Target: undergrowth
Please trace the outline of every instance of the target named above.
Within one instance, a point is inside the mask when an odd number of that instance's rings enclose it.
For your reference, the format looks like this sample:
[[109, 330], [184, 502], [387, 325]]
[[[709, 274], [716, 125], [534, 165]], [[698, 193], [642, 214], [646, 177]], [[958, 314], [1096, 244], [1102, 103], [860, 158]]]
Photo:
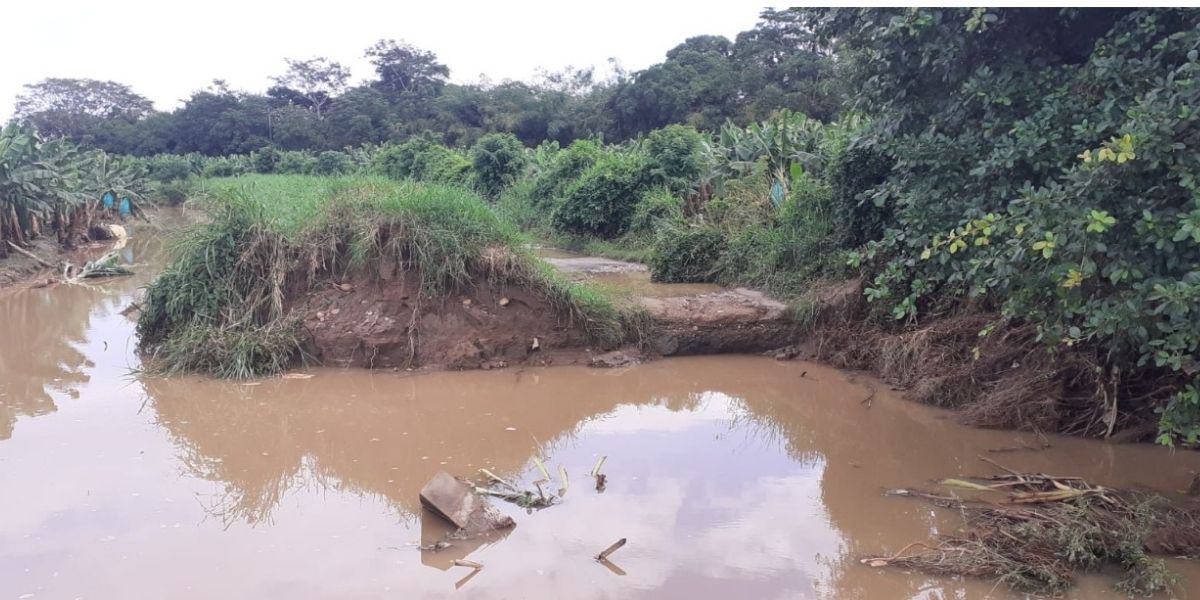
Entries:
[[318, 275], [342, 276], [352, 271], [371, 270], [384, 258], [420, 273], [423, 295], [433, 299], [484, 279], [492, 283], [521, 285], [540, 291], [554, 306], [599, 342], [614, 343], [625, 337], [627, 318], [608, 295], [565, 280], [520, 247], [523, 239], [474, 194], [461, 188], [369, 177], [251, 176], [203, 182], [211, 221], [192, 228], [177, 245], [171, 265], [148, 289], [144, 310], [138, 324], [141, 348], [148, 354], [150, 371], [164, 373], [203, 372], [231, 379], [277, 373], [306, 358], [303, 352], [305, 334], [296, 317], [289, 314], [288, 300], [306, 291]]

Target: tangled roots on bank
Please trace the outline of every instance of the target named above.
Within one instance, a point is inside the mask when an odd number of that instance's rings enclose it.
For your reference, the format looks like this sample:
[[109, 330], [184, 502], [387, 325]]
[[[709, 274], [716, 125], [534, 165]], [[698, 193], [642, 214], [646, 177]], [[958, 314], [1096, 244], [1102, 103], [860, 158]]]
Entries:
[[1154, 401], [1165, 399], [1163, 380], [1148, 372], [1138, 377], [1106, 375], [1098, 348], [1052, 348], [1039, 338], [1035, 326], [1001, 319], [994, 313], [971, 312], [935, 317], [918, 326], [898, 327], [879, 326], [868, 314], [869, 309], [856, 282], [845, 282], [816, 293], [810, 328], [814, 358], [841, 368], [873, 371], [884, 381], [907, 390], [907, 396], [915, 401], [956, 410], [963, 423], [981, 427], [1018, 428], [1101, 437], [1126, 430], [1134, 438], [1154, 433]]
[[[1116, 585], [1126, 593], [1149, 594], [1166, 589], [1176, 581], [1163, 562], [1150, 555], [1200, 556], [1200, 519], [1194, 509], [1170, 503], [1166, 498], [1151, 493], [1094, 486], [1078, 478], [1011, 472], [1007, 475], [974, 477], [969, 480], [943, 480], [942, 485], [980, 492], [979, 498], [965, 500], [956, 495], [941, 495], [911, 490], [890, 490], [889, 495], [919, 498], [961, 513], [965, 519], [965, 530], [927, 542], [913, 542], [892, 556], [864, 557], [861, 562], [873, 567], [899, 567], [937, 575], [965, 576], [992, 579], [1024, 592], [1059, 593], [1071, 585], [1077, 572], [1094, 572], [1112, 568], [1125, 574]], [[1001, 503], [987, 497], [1002, 493], [1008, 496]]]
[[[419, 298], [434, 300], [466, 287], [481, 284], [518, 286], [538, 292], [559, 313], [601, 343], [615, 343], [624, 337], [627, 317], [607, 297], [564, 280], [519, 246], [516, 234], [499, 220], [476, 195], [456, 188], [412, 183], [399, 184], [368, 178], [326, 179], [297, 177], [255, 181], [264, 186], [231, 190], [212, 201], [212, 220], [189, 231], [177, 246], [173, 262], [149, 288], [137, 329], [149, 370], [162, 373], [203, 372], [234, 379], [277, 373], [310, 358], [304, 351], [308, 335], [299, 317], [292, 314], [293, 303], [319, 283], [343, 281], [353, 275], [380, 278], [388, 268], [414, 275], [420, 282]], [[307, 203], [275, 188], [291, 186], [297, 196], [311, 195]]]

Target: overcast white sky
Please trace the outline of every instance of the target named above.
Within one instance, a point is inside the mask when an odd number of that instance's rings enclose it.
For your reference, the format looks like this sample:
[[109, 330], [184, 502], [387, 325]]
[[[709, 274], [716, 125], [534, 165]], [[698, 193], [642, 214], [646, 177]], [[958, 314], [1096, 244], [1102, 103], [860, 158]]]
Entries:
[[155, 102], [157, 109], [170, 109], [215, 78], [226, 79], [233, 88], [262, 92], [284, 67], [283, 58], [326, 56], [351, 67], [356, 82], [373, 74], [362, 56], [364, 49], [380, 38], [401, 39], [432, 51], [450, 68], [453, 81], [474, 82], [484, 73], [493, 81], [531, 78], [538, 67], [603, 66], [609, 57], [615, 57], [631, 71], [661, 61], [666, 51], [690, 36], [705, 34], [733, 35], [753, 26], [762, 5], [742, 2], [523, 2], [470, 3], [343, 0], [264, 2], [252, 0], [210, 0], [199, 2], [128, 0], [7, 0], [0, 9], [8, 55], [0, 69], [0, 123], [11, 117], [14, 99], [24, 85], [52, 76], [121, 81]]

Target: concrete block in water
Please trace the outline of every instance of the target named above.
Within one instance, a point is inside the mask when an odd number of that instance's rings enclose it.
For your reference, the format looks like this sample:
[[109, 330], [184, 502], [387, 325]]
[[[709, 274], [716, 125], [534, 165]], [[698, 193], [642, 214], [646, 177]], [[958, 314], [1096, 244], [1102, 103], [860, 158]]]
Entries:
[[512, 527], [516, 524], [512, 518], [502, 513], [481, 496], [476, 493], [470, 485], [456, 479], [444, 471], [439, 471], [420, 491], [420, 501], [426, 508], [468, 533], [478, 533]]

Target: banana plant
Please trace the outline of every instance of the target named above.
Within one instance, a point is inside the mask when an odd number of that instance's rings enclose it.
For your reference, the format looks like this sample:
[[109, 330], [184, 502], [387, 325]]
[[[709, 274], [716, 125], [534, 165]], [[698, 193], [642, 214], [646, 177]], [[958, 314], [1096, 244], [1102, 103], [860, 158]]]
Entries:
[[784, 194], [792, 181], [800, 177], [805, 172], [815, 172], [823, 168], [820, 151], [825, 133], [823, 124], [802, 114], [783, 110], [761, 123], [753, 123], [744, 129], [726, 121], [715, 138], [705, 149], [714, 179], [745, 177], [753, 173], [757, 164], [764, 162], [772, 189]]
[[0, 257], [6, 253], [8, 243], [23, 245], [42, 234], [43, 227], [49, 225], [61, 243], [70, 243], [75, 234], [86, 231], [104, 193], [111, 193], [118, 197], [129, 198], [134, 207], [143, 197], [145, 189], [144, 170], [132, 161], [111, 156], [101, 151], [86, 152], [62, 139], [43, 141], [33, 129], [11, 124], [0, 130]]

